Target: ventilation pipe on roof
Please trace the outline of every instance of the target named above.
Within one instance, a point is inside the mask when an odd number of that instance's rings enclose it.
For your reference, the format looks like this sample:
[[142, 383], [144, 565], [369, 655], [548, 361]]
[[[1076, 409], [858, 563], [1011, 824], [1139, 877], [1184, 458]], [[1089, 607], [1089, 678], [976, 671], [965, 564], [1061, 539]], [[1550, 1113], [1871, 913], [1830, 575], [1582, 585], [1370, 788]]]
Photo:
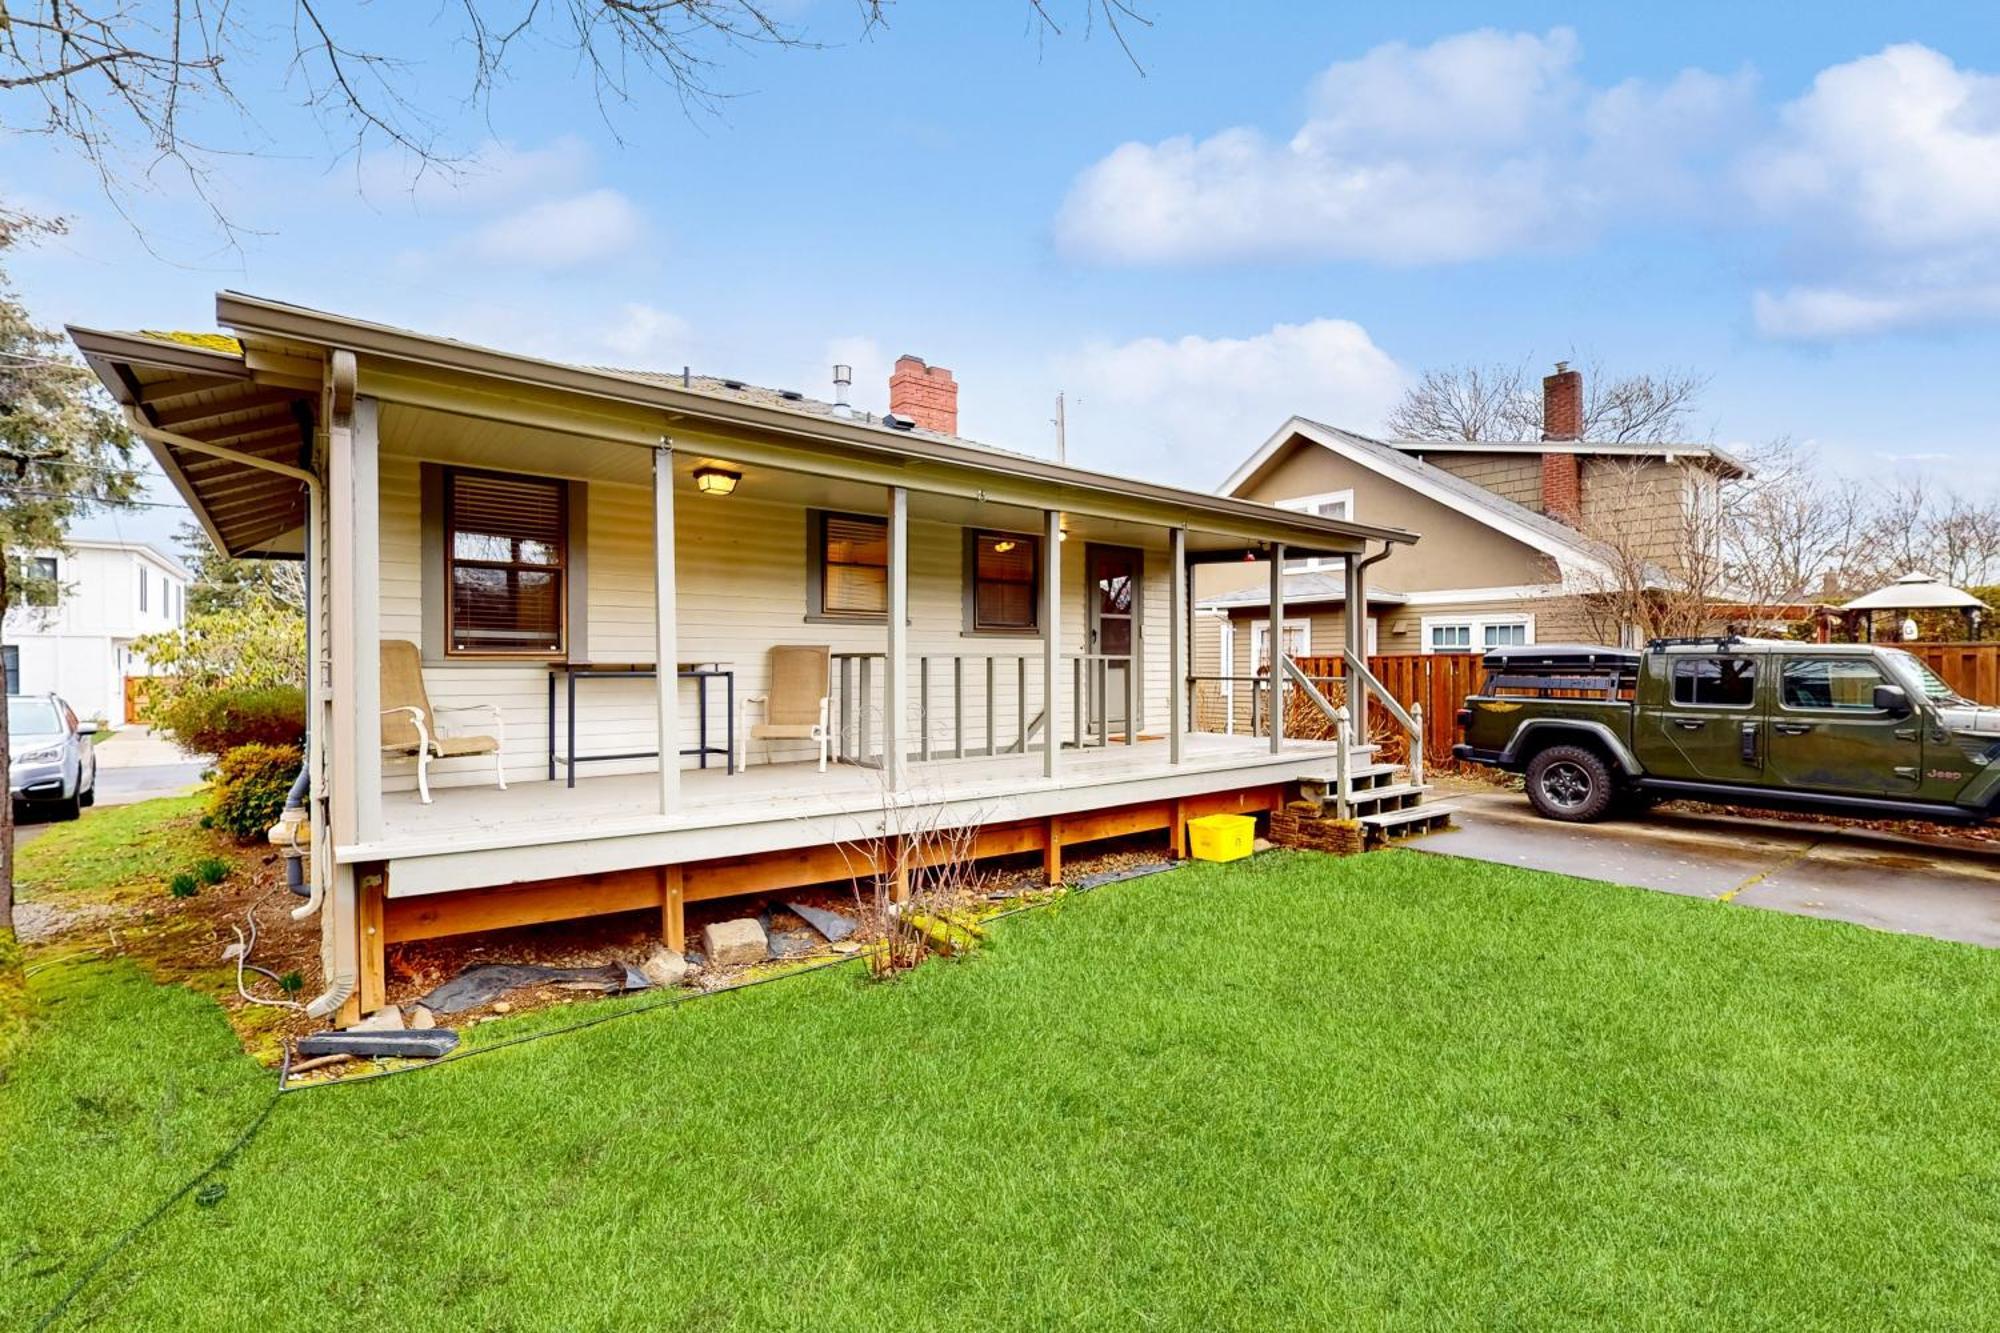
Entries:
[[832, 368], [834, 392], [833, 415], [842, 418], [852, 418], [853, 410], [850, 404], [850, 394], [852, 379], [852, 366], [845, 364], [835, 364]]

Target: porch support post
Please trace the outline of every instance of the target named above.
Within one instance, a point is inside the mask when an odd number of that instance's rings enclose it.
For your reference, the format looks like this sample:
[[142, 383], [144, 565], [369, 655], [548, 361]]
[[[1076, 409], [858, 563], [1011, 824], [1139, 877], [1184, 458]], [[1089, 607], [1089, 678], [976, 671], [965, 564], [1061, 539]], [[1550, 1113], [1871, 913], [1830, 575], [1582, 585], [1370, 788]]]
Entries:
[[1281, 541], [1270, 545], [1270, 568], [1268, 634], [1267, 643], [1271, 659], [1269, 679], [1269, 749], [1274, 754], [1281, 753], [1284, 736], [1284, 710], [1282, 700], [1284, 677], [1282, 662], [1284, 655], [1284, 576], [1285, 546]]
[[1177, 526], [1169, 530], [1169, 570], [1170, 588], [1169, 611], [1169, 759], [1172, 764], [1182, 763], [1188, 721], [1187, 717], [1189, 628], [1188, 607], [1188, 588], [1185, 528]]
[[680, 800], [676, 559], [673, 473], [674, 451], [671, 442], [663, 438], [654, 451], [654, 522], [656, 650], [655, 654], [658, 731], [660, 813], [669, 816], [677, 810]]
[[1057, 704], [1060, 682], [1061, 645], [1060, 641], [1062, 576], [1061, 571], [1061, 512], [1054, 510], [1044, 511], [1042, 608], [1043, 638], [1042, 642], [1044, 777], [1052, 780], [1057, 774], [1060, 751]]
[[[1362, 568], [1364, 552], [1353, 552], [1346, 556], [1344, 563], [1343, 635], [1346, 647], [1356, 660], [1365, 662], [1367, 655], [1367, 627], [1368, 619], [1365, 589], [1365, 572]], [[1343, 671], [1347, 679], [1346, 703], [1349, 714], [1349, 737], [1352, 744], [1365, 744], [1369, 734], [1367, 722], [1368, 699], [1366, 689], [1361, 686], [1352, 671]]]
[[[360, 396], [355, 402], [351, 439], [353, 501], [351, 578], [353, 582], [355, 731], [353, 745], [356, 770], [356, 819], [359, 836], [365, 842], [382, 836], [382, 756], [380, 746], [380, 659], [379, 410], [375, 399]], [[435, 735], [435, 720], [426, 720]]]
[[886, 615], [886, 653], [883, 694], [883, 763], [887, 785], [893, 793], [904, 789], [907, 779], [906, 731], [909, 688], [908, 653], [908, 490], [903, 487], [888, 488], [887, 536], [888, 540], [888, 581]]

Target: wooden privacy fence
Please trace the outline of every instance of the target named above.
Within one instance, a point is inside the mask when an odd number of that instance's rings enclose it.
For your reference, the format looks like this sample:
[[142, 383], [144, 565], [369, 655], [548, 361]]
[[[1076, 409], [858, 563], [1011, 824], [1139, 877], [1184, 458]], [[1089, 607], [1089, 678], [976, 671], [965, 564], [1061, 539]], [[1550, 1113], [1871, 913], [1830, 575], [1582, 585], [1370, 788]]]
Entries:
[[1980, 703], [2000, 704], [2000, 642], [1916, 642], [1894, 645], [1912, 653], [1962, 695]]
[[[1369, 669], [1405, 708], [1414, 703], [1422, 705], [1426, 763], [1436, 764], [1449, 760], [1451, 748], [1458, 738], [1455, 715], [1467, 697], [1476, 692], [1483, 677], [1480, 654], [1395, 654], [1369, 656]], [[1342, 677], [1344, 665], [1338, 656], [1299, 656], [1295, 660], [1305, 674], [1316, 679]], [[1382, 709], [1376, 709], [1369, 715], [1379, 725]], [[1379, 734], [1374, 738], [1379, 742], [1390, 739]], [[1380, 725], [1370, 727], [1380, 733]]]

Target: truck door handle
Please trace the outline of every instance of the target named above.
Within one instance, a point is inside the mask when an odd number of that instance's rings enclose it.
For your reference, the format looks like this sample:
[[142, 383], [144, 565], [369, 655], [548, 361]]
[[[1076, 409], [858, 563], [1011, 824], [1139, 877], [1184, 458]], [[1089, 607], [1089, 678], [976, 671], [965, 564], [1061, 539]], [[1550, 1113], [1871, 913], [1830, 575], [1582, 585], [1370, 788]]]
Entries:
[[1677, 719], [1673, 720], [1676, 727], [1688, 731], [1695, 731], [1703, 729], [1707, 723], [1705, 719]]
[[1812, 729], [1811, 724], [1778, 722], [1772, 724], [1774, 730], [1786, 735], [1801, 735], [1809, 733]]
[[1741, 761], [1747, 764], [1758, 764], [1759, 729], [1757, 723], [1743, 723], [1739, 733], [1739, 753]]

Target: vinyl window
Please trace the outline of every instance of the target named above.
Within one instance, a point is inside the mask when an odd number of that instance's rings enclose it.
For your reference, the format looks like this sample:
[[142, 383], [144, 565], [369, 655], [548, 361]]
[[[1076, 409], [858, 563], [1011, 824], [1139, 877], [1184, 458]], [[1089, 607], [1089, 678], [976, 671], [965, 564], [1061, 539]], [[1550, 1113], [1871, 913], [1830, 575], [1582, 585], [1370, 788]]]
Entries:
[[566, 623], [565, 573], [568, 554], [566, 485], [560, 480], [452, 469], [445, 473], [445, 549], [448, 608], [448, 652], [457, 655], [554, 656], [565, 651]]
[[812, 511], [813, 548], [811, 555], [814, 577], [809, 600], [809, 613], [817, 617], [881, 621], [887, 614], [889, 586], [888, 525], [883, 517], [819, 511]]
[[1039, 629], [1039, 603], [1038, 580], [1041, 566], [1039, 539], [1031, 535], [983, 530], [968, 530], [966, 556], [966, 632], [1035, 634]]

